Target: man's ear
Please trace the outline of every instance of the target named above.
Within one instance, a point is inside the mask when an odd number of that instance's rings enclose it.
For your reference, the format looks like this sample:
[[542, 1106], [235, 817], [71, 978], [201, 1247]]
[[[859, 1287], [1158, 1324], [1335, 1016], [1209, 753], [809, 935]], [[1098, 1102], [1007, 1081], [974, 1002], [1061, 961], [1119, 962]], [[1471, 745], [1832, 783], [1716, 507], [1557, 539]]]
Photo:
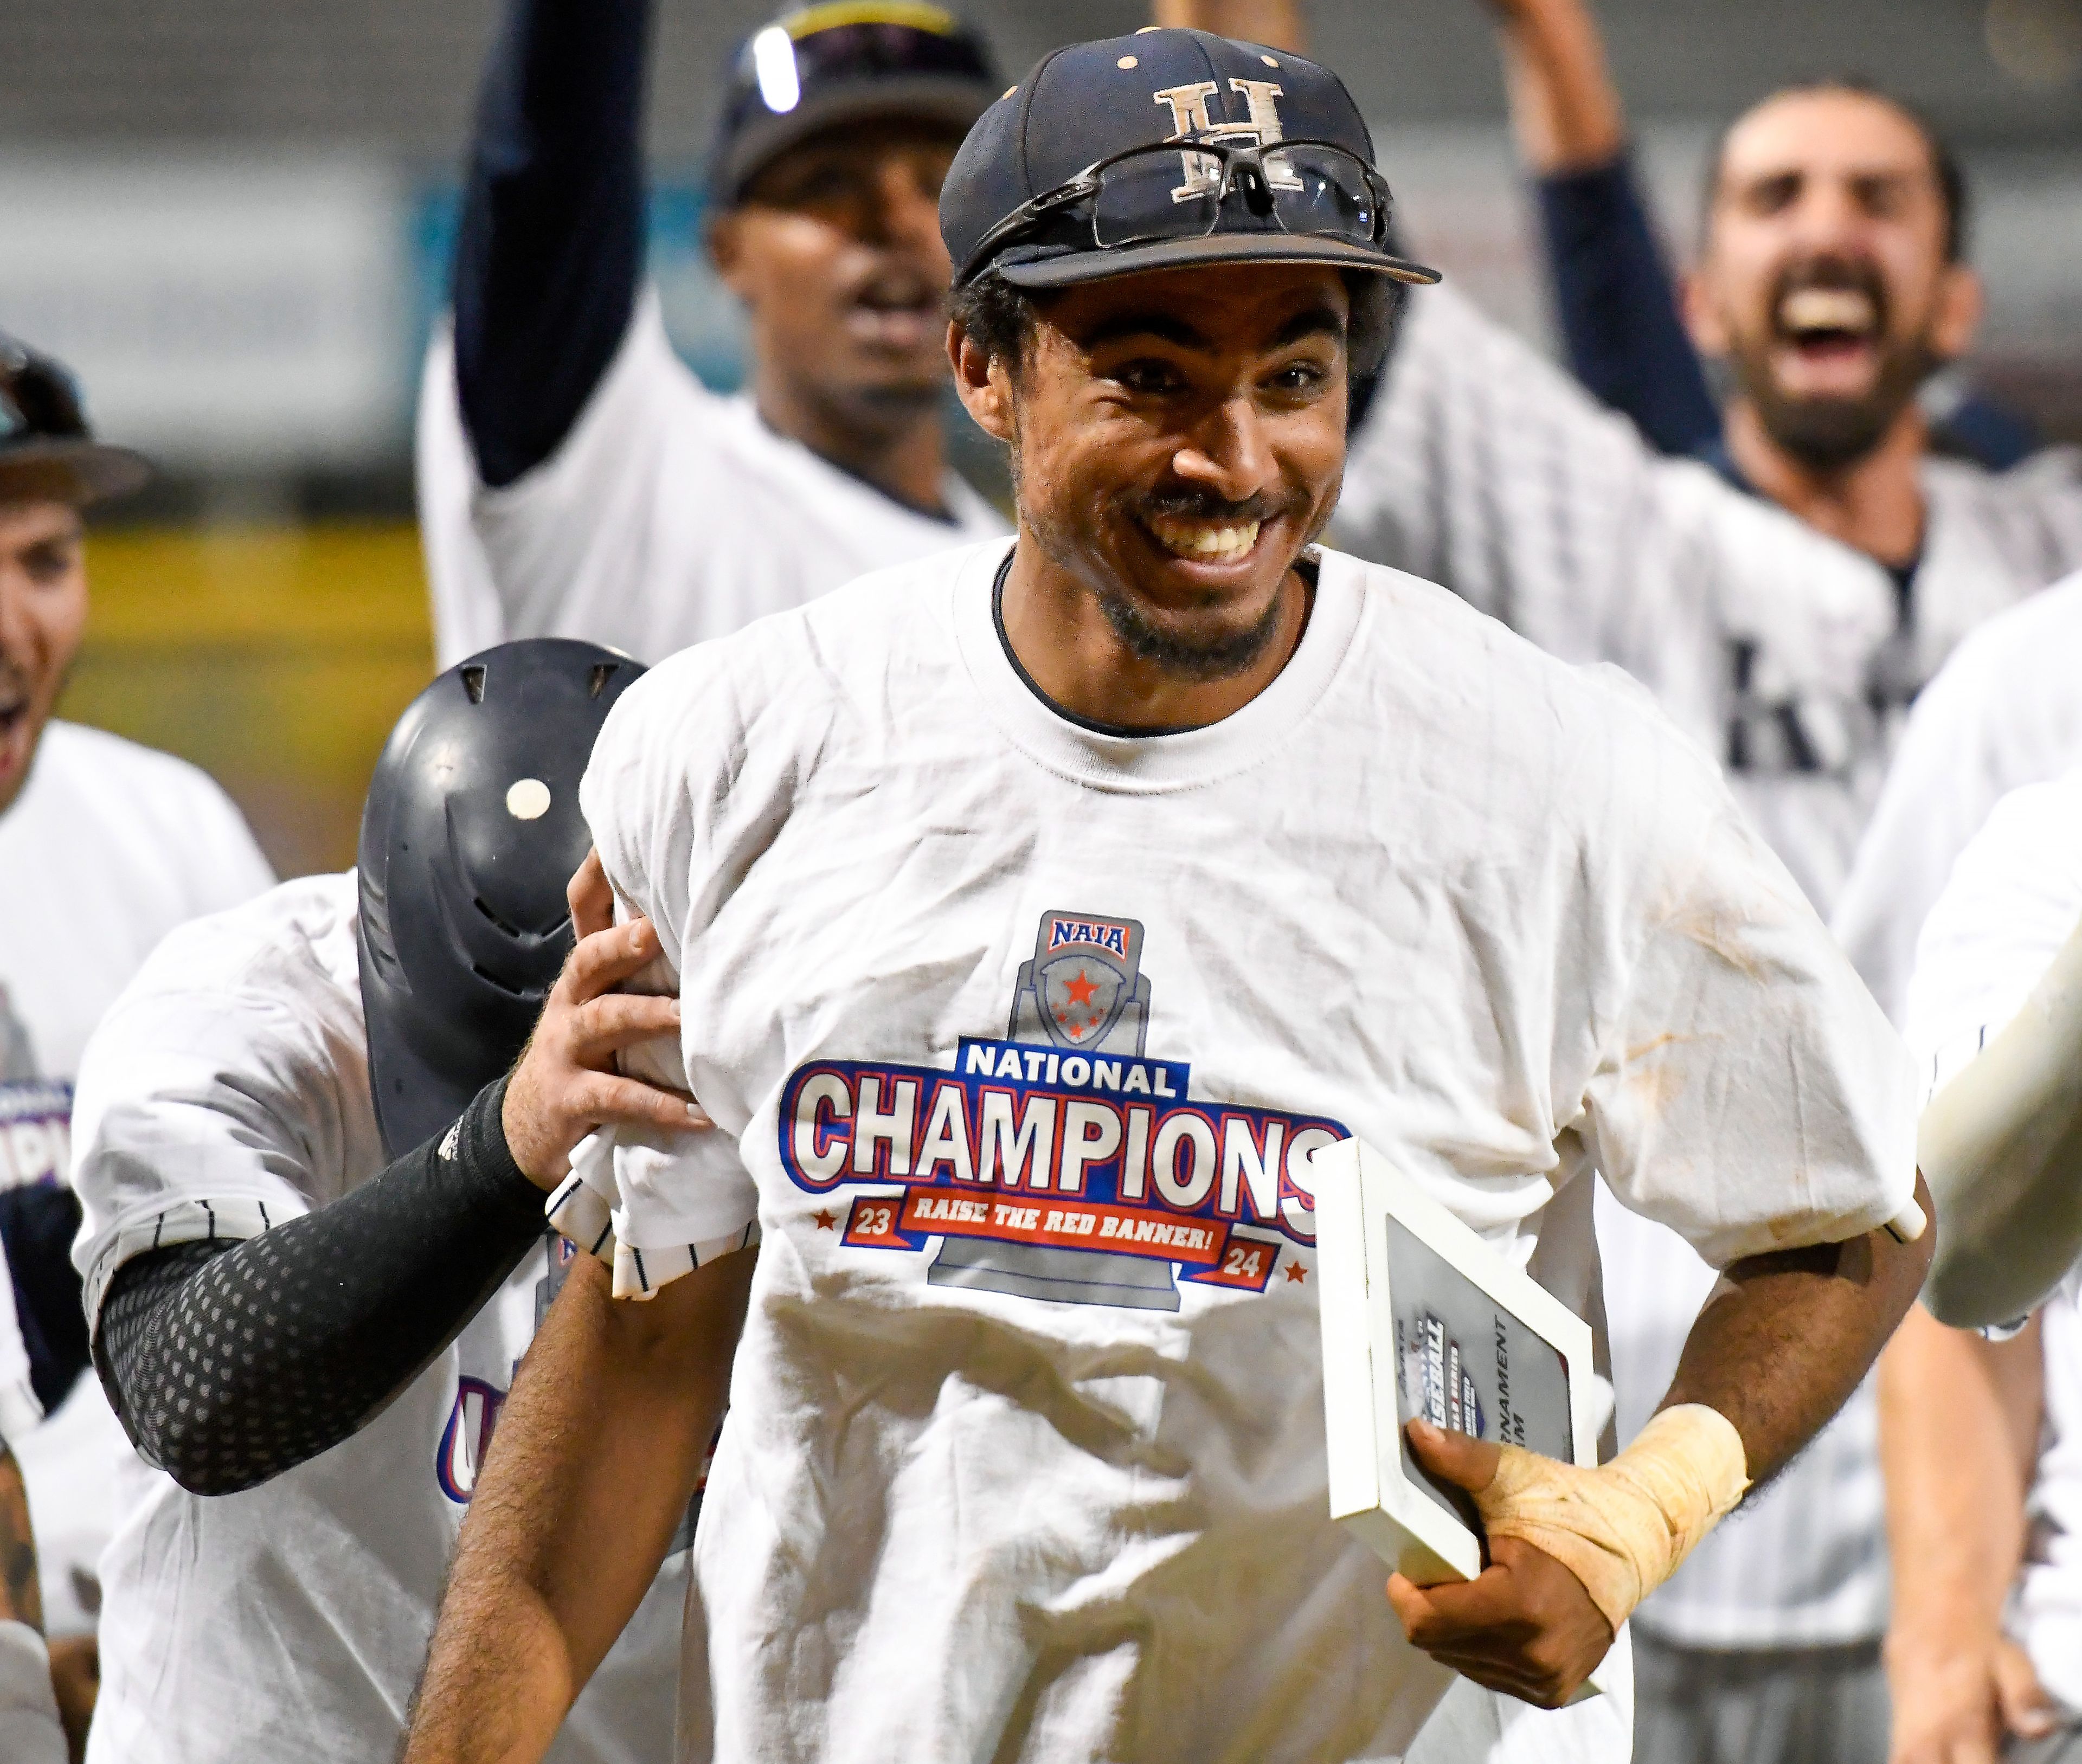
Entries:
[[950, 321], [947, 335], [947, 351], [955, 388], [967, 414], [986, 433], [1009, 445], [1014, 436], [1011, 384], [1007, 364], [984, 351], [957, 321]]
[[1718, 360], [1730, 352], [1731, 339], [1701, 270], [1696, 268], [1682, 272], [1679, 279], [1680, 304], [1684, 321], [1695, 348], [1705, 357]]
[[741, 301], [748, 297], [745, 283], [745, 253], [744, 246], [744, 215], [734, 208], [715, 217], [707, 226], [706, 238], [706, 250], [722, 282]]
[[1966, 263], [1956, 263], [1946, 266], [1937, 292], [1937, 310], [1932, 331], [1932, 346], [1940, 358], [1950, 361], [1963, 356], [1971, 346], [1985, 313], [1985, 288], [1977, 272]]

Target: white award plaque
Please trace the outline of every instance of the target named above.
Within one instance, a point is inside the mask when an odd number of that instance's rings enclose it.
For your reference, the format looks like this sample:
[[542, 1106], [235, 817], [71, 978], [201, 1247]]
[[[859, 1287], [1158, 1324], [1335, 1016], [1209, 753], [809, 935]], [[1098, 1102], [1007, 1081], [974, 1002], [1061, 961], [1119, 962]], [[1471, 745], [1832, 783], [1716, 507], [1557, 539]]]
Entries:
[[1402, 1426], [1412, 1419], [1593, 1467], [1605, 1405], [1595, 1375], [1590, 1327], [1373, 1149], [1351, 1139], [1317, 1151], [1313, 1162], [1331, 1515], [1365, 1542], [1382, 1560], [1419, 1586], [1475, 1578], [1483, 1566], [1479, 1521], [1468, 1495], [1429, 1476], [1410, 1456]]

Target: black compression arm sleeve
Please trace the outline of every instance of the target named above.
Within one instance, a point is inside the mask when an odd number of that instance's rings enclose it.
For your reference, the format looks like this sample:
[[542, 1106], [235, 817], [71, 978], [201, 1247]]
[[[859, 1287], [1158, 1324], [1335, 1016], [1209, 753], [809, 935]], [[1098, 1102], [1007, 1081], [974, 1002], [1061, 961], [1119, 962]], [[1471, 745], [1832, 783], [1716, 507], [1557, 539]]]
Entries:
[[453, 293], [457, 381], [462, 417], [484, 482], [507, 486], [551, 455], [567, 436], [611, 362], [631, 317], [643, 264], [644, 208], [640, 117], [651, 0], [514, 0], [485, 74], [458, 235]]
[[341, 1442], [372, 1420], [461, 1332], [543, 1233], [544, 1195], [514, 1164], [500, 1126], [504, 1078], [482, 1092], [458, 1122], [453, 1159], [432, 1139], [347, 1196], [247, 1241], [186, 1243], [133, 1257], [116, 1273], [103, 1301], [95, 1357], [110, 1400], [141, 1454], [193, 1493], [221, 1494], [253, 1486]]

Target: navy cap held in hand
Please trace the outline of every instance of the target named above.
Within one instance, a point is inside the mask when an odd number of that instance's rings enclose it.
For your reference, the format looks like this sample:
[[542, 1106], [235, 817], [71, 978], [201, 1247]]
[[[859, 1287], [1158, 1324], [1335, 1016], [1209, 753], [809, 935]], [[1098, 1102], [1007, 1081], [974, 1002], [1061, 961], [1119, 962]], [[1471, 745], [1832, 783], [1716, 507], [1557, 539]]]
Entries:
[[1435, 283], [1439, 273], [1389, 251], [1389, 192], [1372, 164], [1372, 138], [1351, 95], [1334, 73], [1300, 56], [1195, 30], [1148, 28], [1136, 34], [1068, 46], [1052, 53], [983, 114], [967, 137], [942, 188], [939, 218], [959, 285], [989, 272], [1021, 288], [1041, 289], [1160, 268], [1262, 260], [1315, 263], [1376, 272], [1406, 283]]

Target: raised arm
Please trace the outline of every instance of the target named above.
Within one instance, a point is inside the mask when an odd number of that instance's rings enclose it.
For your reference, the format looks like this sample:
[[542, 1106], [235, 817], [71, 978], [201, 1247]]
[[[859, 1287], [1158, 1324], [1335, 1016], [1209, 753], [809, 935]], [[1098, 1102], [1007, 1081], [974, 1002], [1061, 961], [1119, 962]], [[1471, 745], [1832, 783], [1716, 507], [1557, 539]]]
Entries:
[[731, 1252], [672, 1282], [647, 1303], [613, 1299], [609, 1269], [590, 1257], [580, 1256], [523, 1365], [495, 1435], [466, 1519], [406, 1745], [404, 1764], [519, 1764], [542, 1757], [569, 1707], [642, 1600], [693, 1491], [704, 1450], [720, 1414], [757, 1253]]
[[497, 488], [511, 483], [555, 452], [605, 373], [630, 322], [643, 260], [642, 101], [651, 9], [647, 0], [512, 0], [485, 74], [469, 162], [453, 279], [456, 375], [463, 420], [483, 482]]
[[1718, 440], [1722, 421], [1679, 312], [1674, 278], [1648, 217], [1626, 145], [1624, 112], [1608, 69], [1598, 28], [1585, 0], [1490, 0], [1498, 19], [1512, 118], [1522, 158], [1535, 177], [1542, 234], [1566, 356], [1575, 375], [1600, 402], [1631, 418], [1653, 445], [1667, 454], [1694, 454]]

